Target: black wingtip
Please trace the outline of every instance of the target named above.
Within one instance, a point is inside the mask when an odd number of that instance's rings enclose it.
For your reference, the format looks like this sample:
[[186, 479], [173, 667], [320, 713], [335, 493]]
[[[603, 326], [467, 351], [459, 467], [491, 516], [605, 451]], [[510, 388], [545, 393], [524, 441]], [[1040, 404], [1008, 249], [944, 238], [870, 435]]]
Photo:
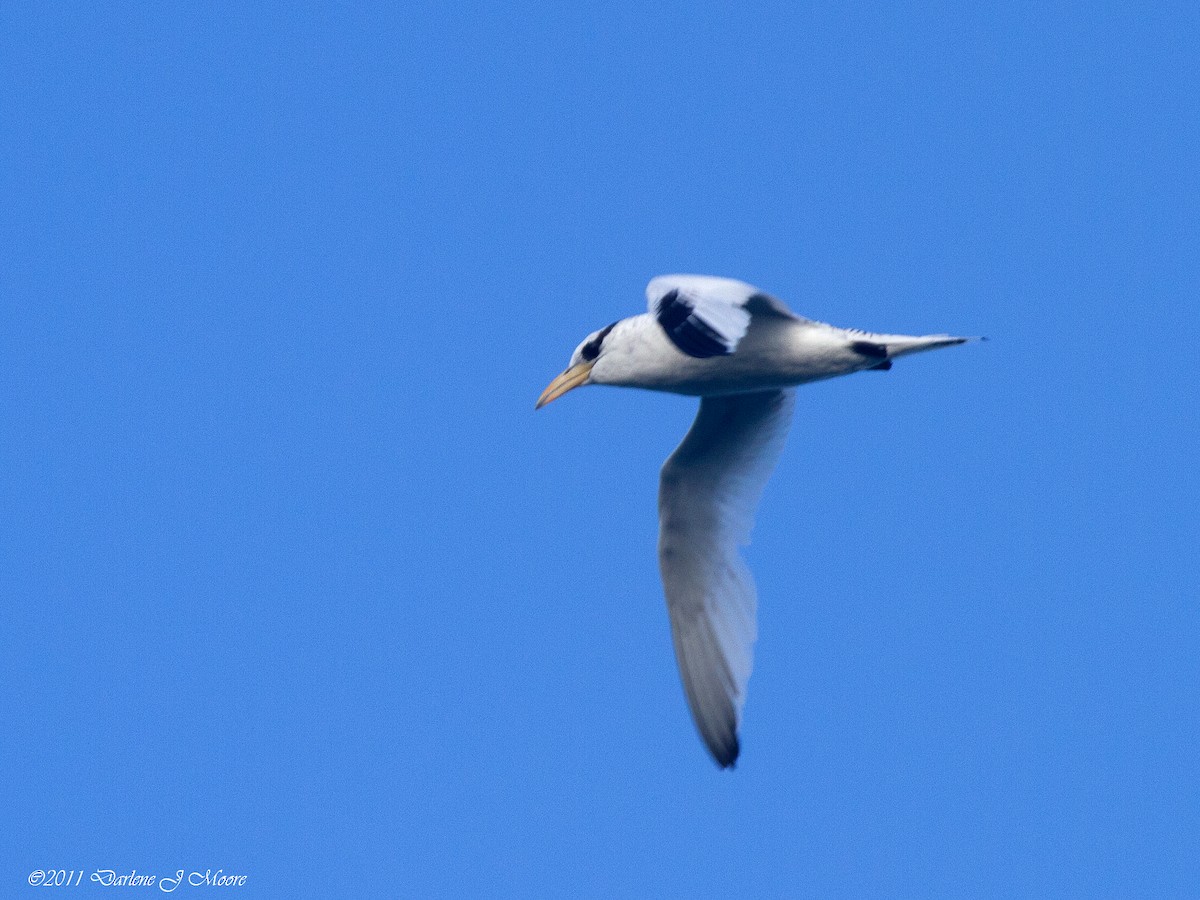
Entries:
[[888, 352], [886, 345], [874, 342], [862, 340], [851, 342], [851, 349], [856, 352], [864, 356], [881, 359], [886, 359]]
[[716, 763], [721, 770], [731, 770], [735, 768], [737, 760], [740, 754], [740, 742], [738, 737], [734, 735], [730, 744], [723, 746], [711, 746], [710, 750]]

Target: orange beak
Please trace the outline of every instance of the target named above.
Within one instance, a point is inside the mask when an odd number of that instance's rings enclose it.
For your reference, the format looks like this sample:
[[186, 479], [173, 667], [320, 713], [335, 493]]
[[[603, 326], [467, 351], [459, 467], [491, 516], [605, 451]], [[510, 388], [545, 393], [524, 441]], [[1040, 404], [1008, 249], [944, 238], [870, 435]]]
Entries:
[[589, 377], [593, 362], [581, 362], [565, 371], [554, 379], [542, 393], [537, 402], [535, 409], [539, 409], [554, 400], [571, 390], [585, 383]]

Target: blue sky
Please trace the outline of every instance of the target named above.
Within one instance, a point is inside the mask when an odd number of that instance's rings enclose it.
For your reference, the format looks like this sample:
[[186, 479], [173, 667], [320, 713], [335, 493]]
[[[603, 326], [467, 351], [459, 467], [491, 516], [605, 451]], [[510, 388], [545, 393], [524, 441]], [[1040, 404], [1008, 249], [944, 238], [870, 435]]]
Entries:
[[[1194, 4], [813, 5], [77, 4], [6, 3], [0, 13], [0, 145], [4, 151], [0, 281], [0, 680], [4, 896], [23, 896], [34, 869], [246, 873], [240, 896], [1193, 896], [1200, 891], [1197, 381], [1200, 320], [1200, 14]], [[764, 498], [749, 558], [760, 589], [760, 636], [736, 771], [718, 772], [695, 735], [676, 675], [655, 557], [657, 470], [695, 414], [688, 399], [593, 387], [533, 414], [534, 399], [587, 332], [642, 309], [645, 281], [675, 270], [742, 277], [813, 318], [876, 331], [982, 333], [993, 339], [801, 390], [789, 446]]]

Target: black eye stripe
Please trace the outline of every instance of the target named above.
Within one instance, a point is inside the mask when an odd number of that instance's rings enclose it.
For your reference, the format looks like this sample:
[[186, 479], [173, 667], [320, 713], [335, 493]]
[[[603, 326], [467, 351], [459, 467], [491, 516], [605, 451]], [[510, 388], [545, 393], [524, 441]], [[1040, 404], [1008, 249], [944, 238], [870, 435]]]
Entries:
[[616, 323], [615, 322], [604, 328], [593, 340], [585, 344], [581, 350], [581, 355], [584, 361], [592, 361], [596, 359], [604, 340], [614, 327]]

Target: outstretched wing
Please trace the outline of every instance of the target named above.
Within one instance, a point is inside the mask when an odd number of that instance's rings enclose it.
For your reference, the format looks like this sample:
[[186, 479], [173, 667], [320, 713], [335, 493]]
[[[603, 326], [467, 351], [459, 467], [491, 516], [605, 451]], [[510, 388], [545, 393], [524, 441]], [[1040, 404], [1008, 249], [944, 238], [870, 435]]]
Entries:
[[791, 416], [794, 391], [788, 390], [703, 398], [691, 430], [662, 467], [659, 498], [659, 558], [678, 665], [691, 711], [701, 737], [721, 767], [732, 766], [739, 753], [738, 728], [752, 663], [752, 650], [756, 635], [756, 594], [752, 578], [738, 548], [748, 543], [757, 502], [781, 452]]
[[649, 309], [674, 345], [684, 353], [697, 358], [732, 354], [747, 331], [754, 315], [796, 318], [782, 302], [763, 293], [749, 284], [732, 279], [695, 275], [667, 275], [651, 279], [646, 290]]

